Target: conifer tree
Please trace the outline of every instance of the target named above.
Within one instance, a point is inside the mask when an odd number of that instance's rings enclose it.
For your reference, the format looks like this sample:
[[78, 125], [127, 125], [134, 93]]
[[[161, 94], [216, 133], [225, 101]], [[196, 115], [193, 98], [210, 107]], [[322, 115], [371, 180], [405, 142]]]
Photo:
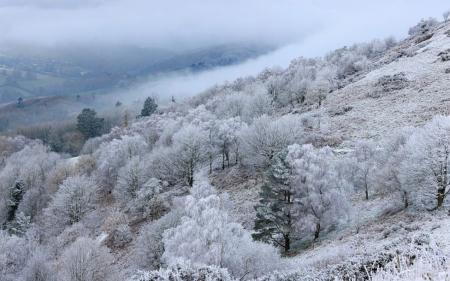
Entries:
[[15, 220], [11, 222], [8, 226], [9, 232], [14, 235], [20, 236], [24, 235], [31, 224], [31, 218], [30, 216], [26, 216], [23, 212], [21, 212], [17, 214], [16, 213]]
[[104, 127], [104, 119], [96, 116], [96, 111], [92, 109], [86, 108], [82, 110], [82, 111], [77, 117], [77, 128], [87, 139], [101, 135]]
[[18, 181], [11, 187], [9, 191], [10, 191], [8, 203], [9, 211], [8, 209], [7, 221], [9, 222], [13, 221], [16, 215], [16, 213], [19, 204], [22, 199], [24, 189], [22, 181]]
[[293, 233], [294, 230], [293, 225], [294, 220], [293, 215], [293, 194], [291, 184], [291, 169], [289, 165], [286, 161], [286, 157], [287, 151], [285, 150], [276, 155], [267, 173], [267, 179], [261, 190], [259, 203], [255, 208], [257, 212], [253, 237], [254, 239], [272, 243], [283, 248], [286, 254], [290, 251]]
[[143, 108], [141, 111], [141, 116], [149, 116], [153, 114], [156, 110], [158, 106], [156, 103], [155, 99], [151, 97], [149, 97], [145, 100]]

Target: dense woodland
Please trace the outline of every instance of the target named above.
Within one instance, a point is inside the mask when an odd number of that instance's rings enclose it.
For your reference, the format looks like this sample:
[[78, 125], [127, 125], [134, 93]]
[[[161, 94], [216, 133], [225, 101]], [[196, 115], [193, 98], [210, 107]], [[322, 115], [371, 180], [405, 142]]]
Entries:
[[[331, 112], [322, 104], [328, 97], [377, 67], [413, 53], [398, 52], [398, 57], [384, 59], [387, 52], [399, 46], [392, 38], [337, 49], [322, 58], [297, 58], [286, 69], [270, 68], [257, 75], [216, 86], [186, 101], [159, 106], [154, 98], [147, 98], [138, 117], [123, 114], [109, 132], [103, 130], [105, 120], [90, 109], [85, 109], [78, 115], [77, 124], [72, 130], [80, 136], [82, 149], [69, 149], [76, 138], [55, 138], [76, 157], [61, 153], [47, 142], [18, 135], [0, 137], [0, 280], [53, 280], [76, 281], [123, 280], [137, 281], [156, 280], [365, 280], [423, 280], [414, 277], [449, 271], [433, 241], [421, 244], [411, 252], [404, 250], [365, 272], [357, 262], [345, 268], [325, 267], [320, 270], [321, 260], [307, 268], [298, 262], [302, 253], [312, 251], [326, 239], [335, 239], [344, 233], [359, 233], [366, 226], [359, 215], [367, 202], [388, 199], [392, 203], [383, 215], [392, 215], [402, 212], [434, 217], [449, 209], [450, 117], [436, 116], [422, 126], [401, 128], [380, 138], [346, 139], [331, 131], [332, 117], [350, 110], [344, 103], [340, 112]], [[257, 198], [246, 212], [236, 215], [239, 201], [227, 192], [242, 184], [257, 192]], [[436, 29], [446, 24], [430, 18], [411, 28], [409, 40], [422, 40]], [[394, 90], [406, 81], [400, 76], [385, 76], [374, 95]], [[244, 200], [247, 192], [238, 193]]]

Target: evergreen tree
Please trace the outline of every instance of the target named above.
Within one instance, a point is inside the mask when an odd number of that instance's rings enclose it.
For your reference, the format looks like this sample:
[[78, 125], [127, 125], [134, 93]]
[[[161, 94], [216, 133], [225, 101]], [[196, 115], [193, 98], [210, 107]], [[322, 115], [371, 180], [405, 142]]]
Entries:
[[153, 114], [156, 110], [158, 106], [156, 103], [155, 99], [151, 97], [149, 97], [145, 100], [143, 109], [141, 111], [141, 116], [149, 116]]
[[19, 212], [16, 216], [15, 220], [10, 223], [8, 227], [10, 233], [14, 235], [20, 236], [24, 235], [31, 224], [31, 218], [30, 216], [26, 216], [23, 212]]
[[288, 253], [290, 250], [294, 228], [293, 227], [293, 194], [290, 181], [291, 177], [291, 169], [289, 165], [286, 161], [286, 157], [287, 151], [285, 150], [276, 155], [267, 173], [267, 181], [261, 188], [259, 204], [255, 206], [257, 212], [253, 237], [254, 239], [272, 243], [283, 248], [285, 253]]
[[86, 108], [82, 110], [82, 112], [78, 115], [77, 120], [77, 128], [85, 137], [86, 138], [90, 138], [95, 137], [101, 135], [102, 131], [104, 127], [104, 120], [105, 119], [96, 117], [96, 112], [92, 109]]
[[23, 108], [24, 107], [23, 98], [21, 97], [19, 97], [17, 101], [17, 107], [19, 108]]
[[22, 199], [23, 195], [24, 187], [22, 182], [18, 181], [10, 188], [9, 193], [8, 207], [7, 221], [9, 222], [13, 221], [16, 215], [16, 212], [18, 208], [19, 204]]

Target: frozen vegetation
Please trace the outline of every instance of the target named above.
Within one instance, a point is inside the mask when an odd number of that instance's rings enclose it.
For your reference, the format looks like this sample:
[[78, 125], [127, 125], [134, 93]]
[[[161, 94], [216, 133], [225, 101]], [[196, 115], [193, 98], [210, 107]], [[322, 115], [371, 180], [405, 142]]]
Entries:
[[140, 117], [112, 129], [110, 133], [88, 139], [78, 158], [52, 152], [45, 144], [19, 136], [0, 138], [0, 280], [42, 281], [47, 280], [78, 281], [122, 280], [134, 281], [167, 280], [256, 280], [261, 281], [294, 280], [450, 280], [450, 220], [448, 216], [450, 201], [450, 120], [448, 116], [450, 103], [450, 62], [447, 58], [450, 47], [450, 25], [445, 12], [443, 23], [433, 19], [424, 20], [410, 29], [408, 38], [398, 43], [390, 38], [338, 49], [321, 58], [313, 59], [297, 58], [285, 69], [268, 69], [254, 77], [246, 77], [214, 87], [188, 100], [158, 107], [153, 99], [148, 99]]

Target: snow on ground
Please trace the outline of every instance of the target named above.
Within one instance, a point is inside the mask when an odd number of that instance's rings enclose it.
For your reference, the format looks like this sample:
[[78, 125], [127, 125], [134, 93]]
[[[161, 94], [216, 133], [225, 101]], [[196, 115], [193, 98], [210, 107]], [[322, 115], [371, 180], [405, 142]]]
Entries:
[[[422, 251], [431, 251], [447, 258], [450, 254], [450, 242], [447, 238], [450, 231], [450, 218], [447, 213], [442, 212], [432, 213], [415, 213], [401, 212], [396, 215], [379, 220], [375, 223], [365, 225], [359, 228], [359, 232], [351, 228], [341, 233], [339, 237], [326, 240], [315, 246], [303, 251], [298, 255], [290, 260], [292, 269], [289, 277], [309, 275], [314, 280], [334, 280], [332, 277], [346, 275], [350, 277], [363, 274], [373, 268], [383, 266], [388, 262], [410, 253], [418, 254]], [[446, 261], [448, 267], [450, 261]]]
[[[450, 61], [443, 62], [438, 54], [450, 48], [450, 37], [446, 34], [450, 29], [450, 25], [444, 25], [435, 32], [431, 39], [418, 44], [412, 39], [404, 42], [398, 47], [390, 50], [382, 60], [390, 56], [397, 56], [401, 52], [408, 52], [404, 50], [419, 48], [414, 56], [403, 56], [368, 73], [361, 79], [329, 95], [324, 103], [324, 107], [331, 110], [344, 106], [351, 106], [352, 110], [342, 115], [331, 117], [331, 130], [347, 139], [354, 138], [375, 138], [389, 134], [392, 130], [406, 126], [415, 126], [422, 125], [437, 114], [450, 114], [450, 73], [446, 73], [446, 69], [450, 68]], [[386, 75], [393, 75], [403, 72], [410, 83], [403, 89], [387, 93], [377, 98], [372, 98], [368, 96], [376, 91], [376, 84], [380, 78]]]

